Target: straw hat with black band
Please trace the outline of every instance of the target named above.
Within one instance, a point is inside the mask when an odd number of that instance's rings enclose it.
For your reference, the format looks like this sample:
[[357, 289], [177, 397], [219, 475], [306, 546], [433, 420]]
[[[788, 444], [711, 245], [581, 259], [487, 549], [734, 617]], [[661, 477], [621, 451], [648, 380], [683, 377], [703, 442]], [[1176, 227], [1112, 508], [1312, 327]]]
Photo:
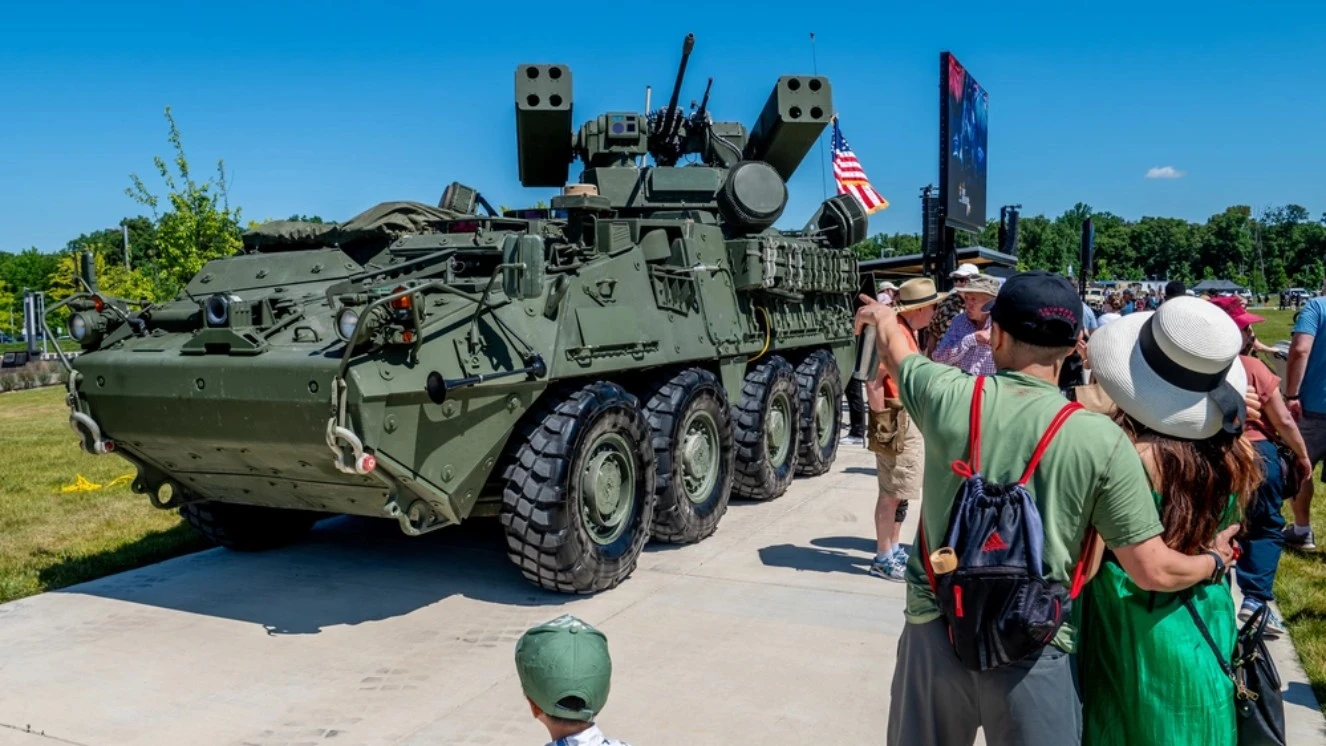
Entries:
[[926, 278], [915, 278], [905, 282], [899, 287], [895, 296], [893, 306], [900, 313], [917, 310], [944, 300], [950, 294], [946, 292], [937, 292], [933, 280]]
[[1242, 334], [1233, 320], [1217, 306], [1197, 298], [1182, 296], [1166, 302], [1155, 311], [1131, 313], [1097, 330], [1088, 342], [1094, 378], [1119, 408], [1148, 428], [1164, 435], [1187, 440], [1202, 440], [1222, 432], [1241, 434], [1246, 414], [1247, 375], [1238, 358], [1242, 345]]

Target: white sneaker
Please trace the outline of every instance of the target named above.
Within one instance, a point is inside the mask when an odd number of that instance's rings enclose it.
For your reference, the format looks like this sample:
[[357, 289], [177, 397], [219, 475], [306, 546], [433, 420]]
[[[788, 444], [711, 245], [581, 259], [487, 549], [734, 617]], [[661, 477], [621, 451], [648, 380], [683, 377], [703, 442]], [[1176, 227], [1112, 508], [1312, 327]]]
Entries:
[[864, 439], [859, 436], [845, 435], [840, 439], [840, 443], [852, 445], [864, 445]]

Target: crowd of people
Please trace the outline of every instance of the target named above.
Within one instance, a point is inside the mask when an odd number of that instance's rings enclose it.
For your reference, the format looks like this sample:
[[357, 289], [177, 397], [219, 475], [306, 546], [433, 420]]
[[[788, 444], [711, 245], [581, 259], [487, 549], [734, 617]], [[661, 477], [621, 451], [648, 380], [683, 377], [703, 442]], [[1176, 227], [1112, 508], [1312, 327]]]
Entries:
[[[1268, 638], [1285, 632], [1269, 604], [1283, 546], [1315, 549], [1309, 517], [1313, 471], [1326, 454], [1326, 353], [1312, 344], [1326, 315], [1326, 297], [1307, 303], [1296, 318], [1284, 382], [1256, 354], [1268, 351], [1252, 330], [1261, 320], [1236, 296], [1200, 299], [1173, 282], [1161, 300], [1120, 295], [1096, 319], [1065, 277], [1026, 271], [1001, 283], [968, 267], [953, 273], [954, 292], [938, 293], [930, 279], [910, 279], [879, 297], [863, 296], [856, 327], [874, 326], [880, 360], [876, 377], [864, 382], [868, 411], [853, 415], [845, 440], [875, 451], [879, 488], [876, 509], [877, 552], [871, 574], [907, 585], [907, 625], [900, 641], [890, 709], [889, 744], [971, 744], [980, 726], [990, 744], [1235, 744], [1234, 683], [1226, 673], [1240, 623], [1264, 614]], [[998, 657], [1003, 641], [983, 640], [975, 625], [997, 638], [1016, 625], [987, 617], [1013, 613], [996, 602], [997, 584], [965, 585], [941, 560], [966, 568], [1015, 566], [1020, 552], [1063, 593], [1052, 597], [1068, 609], [1057, 621], [1040, 620], [1047, 644], [1030, 656], [973, 671], [961, 654]], [[911, 555], [899, 542], [898, 526], [910, 502], [922, 496], [920, 528]], [[962, 522], [989, 505], [1002, 505], [1000, 523], [974, 533]], [[1286, 497], [1293, 500], [1294, 525], [1286, 526], [1280, 510]], [[1229, 569], [1244, 599], [1236, 611]], [[1020, 494], [1035, 508], [1007, 507]]]
[[[1296, 317], [1284, 381], [1257, 355], [1266, 350], [1253, 331], [1262, 320], [1236, 296], [1200, 299], [1173, 285], [1153, 308], [1149, 300], [1108, 306], [1098, 320], [1064, 277], [1036, 270], [999, 281], [965, 265], [951, 275], [954, 291], [942, 292], [926, 277], [880, 285], [877, 297], [862, 296], [855, 329], [875, 328], [876, 375], [847, 389], [851, 422], [843, 442], [863, 445], [875, 453], [877, 473], [875, 576], [906, 584], [905, 620], [891, 686], [887, 743], [920, 746], [972, 745], [980, 728], [988, 744], [1178, 744], [1232, 746], [1237, 742], [1234, 681], [1228, 670], [1241, 622], [1264, 615], [1268, 637], [1285, 632], [1269, 605], [1283, 546], [1316, 550], [1309, 517], [1314, 471], [1326, 455], [1326, 347], [1313, 344], [1326, 319], [1326, 296], [1307, 302]], [[594, 724], [610, 689], [611, 664], [604, 635], [578, 618], [564, 616], [529, 630], [515, 648], [516, 667], [532, 716], [546, 726], [556, 746], [620, 746]], [[920, 500], [920, 524], [910, 552], [900, 536], [908, 504]], [[1286, 526], [1281, 509], [1292, 499], [1294, 522]], [[1235, 610], [1232, 582], [1244, 598]]]

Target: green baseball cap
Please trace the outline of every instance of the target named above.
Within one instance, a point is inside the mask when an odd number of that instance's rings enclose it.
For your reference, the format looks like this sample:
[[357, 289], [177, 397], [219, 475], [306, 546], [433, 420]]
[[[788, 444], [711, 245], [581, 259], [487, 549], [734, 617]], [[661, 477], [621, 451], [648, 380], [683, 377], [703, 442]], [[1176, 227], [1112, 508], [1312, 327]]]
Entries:
[[[526, 631], [515, 646], [515, 663], [524, 693], [542, 710], [549, 715], [572, 720], [590, 721], [605, 706], [610, 689], [611, 663], [606, 637], [594, 627], [571, 615], [564, 615]], [[572, 709], [560, 704], [565, 698], [577, 698], [584, 703], [584, 707]]]

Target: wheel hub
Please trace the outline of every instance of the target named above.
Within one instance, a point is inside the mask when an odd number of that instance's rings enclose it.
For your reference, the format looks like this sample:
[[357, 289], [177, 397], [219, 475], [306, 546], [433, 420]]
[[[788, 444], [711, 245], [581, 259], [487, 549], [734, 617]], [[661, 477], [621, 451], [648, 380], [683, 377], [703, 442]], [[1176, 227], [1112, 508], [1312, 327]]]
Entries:
[[632, 450], [624, 438], [616, 434], [607, 434], [598, 439], [592, 447], [581, 471], [580, 484], [581, 509], [584, 525], [594, 542], [608, 544], [619, 538], [624, 531], [635, 501], [635, 468]]
[[766, 441], [771, 461], [775, 467], [781, 465], [787, 456], [791, 408], [786, 396], [780, 395], [775, 398], [769, 411], [766, 429]]
[[828, 386], [824, 385], [818, 389], [815, 406], [815, 424], [819, 447], [827, 446], [831, 440], [834, 415], [834, 405], [829, 396]]
[[587, 489], [599, 513], [606, 515], [614, 511], [621, 499], [621, 468], [615, 461], [612, 454], [603, 453], [596, 456], [587, 467]]
[[717, 426], [707, 412], [697, 412], [688, 423], [679, 448], [682, 484], [687, 497], [694, 502], [702, 502], [708, 498], [717, 478], [718, 466], [718, 445]]

